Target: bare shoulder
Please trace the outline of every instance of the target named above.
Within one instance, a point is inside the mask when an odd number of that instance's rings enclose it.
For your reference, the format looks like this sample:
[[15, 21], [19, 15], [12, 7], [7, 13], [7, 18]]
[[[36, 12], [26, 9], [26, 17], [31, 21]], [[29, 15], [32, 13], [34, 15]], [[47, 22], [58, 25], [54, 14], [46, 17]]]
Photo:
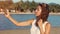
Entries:
[[45, 27], [46, 31], [46, 33], [48, 33], [49, 34], [51, 29], [51, 24], [48, 22]]
[[46, 26], [48, 27], [52, 27], [51, 26], [50, 22], [47, 22]]

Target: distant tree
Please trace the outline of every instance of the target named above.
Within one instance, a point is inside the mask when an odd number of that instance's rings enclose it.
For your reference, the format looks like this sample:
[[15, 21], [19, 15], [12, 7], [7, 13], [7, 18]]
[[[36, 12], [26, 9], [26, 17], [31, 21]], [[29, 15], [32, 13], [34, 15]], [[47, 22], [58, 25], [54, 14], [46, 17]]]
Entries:
[[60, 12], [60, 5], [55, 3], [51, 3], [49, 4], [51, 12], [56, 12], [54, 13]]

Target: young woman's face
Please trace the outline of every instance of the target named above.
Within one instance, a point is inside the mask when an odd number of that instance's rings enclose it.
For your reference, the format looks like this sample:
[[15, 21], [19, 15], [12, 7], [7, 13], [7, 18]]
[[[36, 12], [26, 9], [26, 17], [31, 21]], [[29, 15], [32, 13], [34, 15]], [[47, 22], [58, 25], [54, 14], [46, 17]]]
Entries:
[[41, 14], [42, 9], [41, 6], [37, 6], [36, 11], [35, 9], [35, 14], [36, 16], [40, 16]]

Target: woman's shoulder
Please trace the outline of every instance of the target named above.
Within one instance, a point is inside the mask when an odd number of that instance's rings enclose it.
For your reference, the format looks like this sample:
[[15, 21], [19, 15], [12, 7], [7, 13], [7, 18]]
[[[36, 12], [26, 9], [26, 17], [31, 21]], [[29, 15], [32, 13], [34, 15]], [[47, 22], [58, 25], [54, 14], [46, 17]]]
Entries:
[[45, 22], [45, 23], [50, 24], [50, 22], [46, 21]]
[[46, 26], [51, 26], [50, 22], [46, 21], [45, 24], [46, 22]]

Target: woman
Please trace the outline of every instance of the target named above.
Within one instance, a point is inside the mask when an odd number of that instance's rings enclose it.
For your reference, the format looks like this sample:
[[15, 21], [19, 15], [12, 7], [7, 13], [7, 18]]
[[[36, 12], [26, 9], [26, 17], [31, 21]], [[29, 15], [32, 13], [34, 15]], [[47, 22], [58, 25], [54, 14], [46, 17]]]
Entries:
[[48, 21], [47, 20], [47, 19], [49, 15], [49, 9], [47, 4], [39, 4], [36, 9], [35, 11], [36, 19], [33, 19], [22, 22], [18, 22], [10, 16], [10, 14], [7, 10], [7, 14], [4, 15], [13, 23], [17, 26], [25, 26], [32, 25], [31, 30], [31, 34], [49, 34], [50, 32], [50, 25]]

